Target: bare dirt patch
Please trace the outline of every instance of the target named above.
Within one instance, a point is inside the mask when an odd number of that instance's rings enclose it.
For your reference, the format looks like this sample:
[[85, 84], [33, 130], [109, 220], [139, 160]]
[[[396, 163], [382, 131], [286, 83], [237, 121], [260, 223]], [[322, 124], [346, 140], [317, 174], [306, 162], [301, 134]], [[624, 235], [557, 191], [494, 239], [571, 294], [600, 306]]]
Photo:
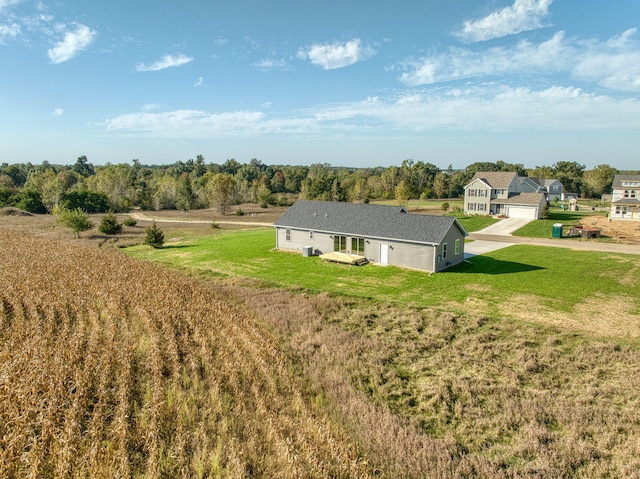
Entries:
[[609, 237], [620, 243], [629, 244], [640, 244], [640, 221], [626, 220], [616, 220], [601, 216], [588, 216], [581, 219], [582, 225], [601, 229], [602, 236]]

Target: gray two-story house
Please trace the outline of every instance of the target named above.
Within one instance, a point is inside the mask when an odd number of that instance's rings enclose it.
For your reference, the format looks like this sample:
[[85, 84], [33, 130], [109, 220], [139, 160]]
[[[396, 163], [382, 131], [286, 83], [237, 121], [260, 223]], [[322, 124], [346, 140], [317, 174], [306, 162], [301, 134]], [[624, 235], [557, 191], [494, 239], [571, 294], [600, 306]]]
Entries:
[[455, 217], [411, 214], [404, 207], [320, 201], [298, 200], [273, 224], [276, 230], [276, 248], [280, 250], [305, 252], [310, 251], [315, 255], [337, 252], [366, 257], [370, 262], [385, 265], [392, 265], [432, 272], [438, 272], [464, 261], [464, 239], [468, 234]]
[[547, 179], [524, 177], [520, 177], [522, 192], [541, 193], [545, 194], [545, 199], [550, 202], [563, 199], [563, 187], [562, 183], [554, 179]]
[[492, 215], [519, 218], [535, 219], [539, 218], [546, 201], [544, 193], [523, 191], [522, 183], [516, 172], [477, 172], [469, 184], [465, 185], [464, 213], [471, 215]]

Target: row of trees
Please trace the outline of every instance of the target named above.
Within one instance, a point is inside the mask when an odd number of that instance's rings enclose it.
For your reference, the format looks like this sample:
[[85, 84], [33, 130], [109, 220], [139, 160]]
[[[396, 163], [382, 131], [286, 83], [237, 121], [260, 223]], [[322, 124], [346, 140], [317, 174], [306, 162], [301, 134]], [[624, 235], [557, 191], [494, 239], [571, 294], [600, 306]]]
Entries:
[[222, 164], [206, 163], [202, 156], [168, 165], [143, 165], [137, 160], [127, 163], [93, 166], [84, 155], [71, 165], [52, 165], [46, 162], [39, 165], [3, 163], [0, 167], [0, 207], [10, 205], [34, 212], [51, 212], [58, 207], [70, 210], [81, 208], [87, 212], [124, 211], [133, 207], [148, 209], [191, 209], [216, 206], [223, 213], [233, 204], [252, 202], [263, 205], [288, 204], [299, 198], [341, 201], [366, 201], [373, 199], [455, 198], [463, 195], [463, 188], [477, 171], [513, 171], [522, 176], [541, 178], [555, 178], [562, 182], [567, 191], [590, 197], [597, 197], [610, 191], [613, 176], [619, 171], [608, 165], [600, 165], [590, 171], [576, 162], [559, 162], [553, 165], [526, 169], [523, 165], [503, 162], [476, 162], [462, 170], [442, 169], [432, 164], [408, 159], [399, 166], [364, 168], [334, 167], [326, 163], [307, 166], [286, 166], [266, 165], [255, 158], [244, 165], [231, 158]]

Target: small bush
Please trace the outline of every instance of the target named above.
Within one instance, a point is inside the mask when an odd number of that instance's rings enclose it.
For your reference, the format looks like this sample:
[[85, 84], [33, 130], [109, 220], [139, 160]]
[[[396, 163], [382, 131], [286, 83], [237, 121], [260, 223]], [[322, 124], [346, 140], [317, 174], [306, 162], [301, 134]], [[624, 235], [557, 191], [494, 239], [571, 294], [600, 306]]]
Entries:
[[164, 233], [157, 225], [154, 220], [153, 225], [146, 229], [145, 244], [152, 246], [154, 248], [161, 248], [163, 245], [165, 240]]
[[137, 225], [137, 221], [132, 217], [131, 216], [127, 216], [123, 221], [123, 224], [128, 227], [133, 227]]
[[441, 205], [441, 209], [444, 211], [448, 211], [450, 206], [451, 205], [447, 202], [445, 202]]
[[220, 227], [220, 225], [218, 223], [214, 222], [212, 222], [211, 225], [210, 225], [212, 229], [219, 229]]
[[245, 215], [245, 212], [240, 208], [234, 213], [238, 216], [242, 216]]
[[104, 216], [102, 218], [98, 227], [98, 230], [102, 233], [108, 235], [115, 235], [121, 233], [122, 229], [122, 224], [118, 222], [117, 218], [111, 211]]

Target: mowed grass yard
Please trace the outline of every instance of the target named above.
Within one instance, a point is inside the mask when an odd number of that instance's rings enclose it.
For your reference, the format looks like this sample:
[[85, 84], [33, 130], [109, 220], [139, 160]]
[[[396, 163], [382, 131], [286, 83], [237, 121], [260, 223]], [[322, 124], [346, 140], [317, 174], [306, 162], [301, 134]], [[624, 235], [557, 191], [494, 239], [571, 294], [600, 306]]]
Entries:
[[190, 271], [206, 277], [246, 277], [256, 279], [270, 286], [370, 299], [380, 302], [415, 307], [441, 308], [458, 313], [479, 313], [488, 317], [518, 319], [549, 324], [571, 324], [578, 329], [600, 335], [621, 337], [640, 337], [640, 297], [637, 293], [640, 282], [640, 261], [634, 256], [525, 245], [514, 245], [486, 255], [473, 257], [467, 262], [437, 274], [371, 265], [357, 267], [325, 262], [316, 257], [307, 258], [300, 254], [275, 250], [275, 233], [272, 228], [238, 231], [212, 230], [210, 234], [174, 237], [168, 232], [169, 240], [162, 249], [154, 249], [143, 245], [126, 248], [129, 255]]

